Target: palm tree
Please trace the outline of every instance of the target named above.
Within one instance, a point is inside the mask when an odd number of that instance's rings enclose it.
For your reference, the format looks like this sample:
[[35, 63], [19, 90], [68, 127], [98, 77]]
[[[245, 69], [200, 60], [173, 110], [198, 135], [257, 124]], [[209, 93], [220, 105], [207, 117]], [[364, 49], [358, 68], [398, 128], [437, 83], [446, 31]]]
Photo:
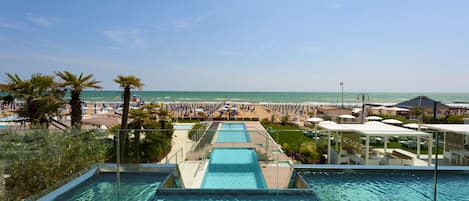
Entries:
[[120, 85], [120, 87], [124, 89], [123, 95], [124, 99], [124, 104], [122, 116], [121, 127], [122, 131], [119, 132], [120, 143], [121, 151], [121, 158], [123, 158], [125, 152], [125, 148], [127, 139], [127, 131], [126, 133], [129, 111], [130, 97], [131, 95], [130, 90], [132, 89], [136, 89], [136, 88], [140, 89], [143, 87], [143, 83], [141, 83], [140, 79], [132, 75], [125, 76], [121, 75], [118, 75], [113, 81], [118, 84]]
[[130, 117], [134, 120], [128, 125], [132, 128], [136, 130], [135, 131], [134, 143], [136, 160], [139, 164], [140, 160], [141, 151], [140, 146], [140, 136], [142, 127], [143, 127], [146, 122], [150, 121], [150, 112], [143, 109], [136, 109], [138, 110], [134, 110], [130, 111]]
[[25, 105], [18, 111], [18, 115], [24, 118], [31, 123], [31, 127], [40, 126], [48, 127], [49, 123], [49, 118], [57, 113], [59, 108], [62, 104], [62, 99], [64, 92], [59, 89], [57, 84], [54, 80], [54, 76], [44, 75], [37, 73], [32, 75], [29, 80], [24, 80], [19, 77], [19, 75], [15, 74], [14, 75], [7, 73], [8, 83], [0, 86], [1, 90], [8, 93], [9, 100], [16, 98], [25, 100]]
[[80, 129], [82, 124], [82, 113], [81, 106], [82, 108], [82, 103], [80, 99], [80, 95], [83, 89], [89, 88], [98, 89], [102, 89], [102, 87], [96, 84], [101, 83], [93, 78], [93, 73], [85, 76], [81, 73], [77, 76], [67, 71], [62, 72], [56, 72], [55, 74], [63, 80], [64, 82], [59, 85], [66, 89], [71, 91], [71, 98], [69, 103], [71, 107], [71, 127]]

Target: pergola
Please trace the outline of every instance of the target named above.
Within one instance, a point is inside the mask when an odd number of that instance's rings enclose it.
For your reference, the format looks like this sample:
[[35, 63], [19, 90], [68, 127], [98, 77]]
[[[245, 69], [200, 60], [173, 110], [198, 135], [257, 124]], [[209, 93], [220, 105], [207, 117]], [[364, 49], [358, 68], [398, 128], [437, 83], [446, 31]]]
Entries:
[[[446, 138], [447, 132], [450, 132], [460, 134], [465, 136], [467, 142], [469, 142], [469, 124], [425, 124], [425, 126], [431, 129], [432, 129], [443, 132], [444, 136], [443, 151], [446, 152]], [[459, 154], [465, 155], [469, 155], [469, 151], [465, 150], [458, 150]], [[462, 159], [462, 157], [459, 158]]]
[[327, 130], [328, 140], [328, 163], [330, 163], [331, 151], [331, 132], [353, 132], [358, 133], [366, 137], [366, 141], [365, 148], [366, 146], [365, 157], [365, 165], [369, 163], [369, 140], [371, 136], [375, 136], [384, 137], [384, 152], [387, 152], [387, 147], [388, 137], [399, 136], [413, 137], [417, 137], [417, 155], [420, 155], [420, 137], [428, 137], [428, 165], [431, 165], [432, 147], [432, 135], [428, 133], [386, 124], [379, 122], [367, 122], [363, 124], [325, 124], [319, 123], [318, 126], [323, 129]]

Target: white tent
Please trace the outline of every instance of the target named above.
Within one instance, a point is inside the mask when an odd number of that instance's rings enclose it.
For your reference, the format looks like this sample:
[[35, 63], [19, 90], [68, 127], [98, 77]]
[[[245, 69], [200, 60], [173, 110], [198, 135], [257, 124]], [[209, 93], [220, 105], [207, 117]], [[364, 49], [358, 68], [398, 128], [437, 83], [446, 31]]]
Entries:
[[[387, 147], [387, 141], [388, 137], [393, 136], [400, 136], [417, 137], [418, 153], [420, 149], [420, 143], [419, 141], [420, 137], [427, 137], [431, 140], [428, 140], [428, 165], [431, 165], [432, 145], [432, 135], [428, 133], [413, 130], [396, 126], [386, 124], [379, 122], [368, 122], [363, 124], [327, 124], [319, 123], [318, 126], [328, 131], [328, 161], [330, 164], [331, 148], [330, 136], [332, 131], [338, 132], [342, 132], [344, 131], [360, 133], [366, 137], [366, 150], [369, 150], [369, 140], [370, 136], [377, 136], [384, 137], [384, 150], [386, 153]], [[365, 164], [368, 164], [369, 158], [369, 153], [370, 152], [366, 151]]]
[[394, 119], [386, 119], [382, 121], [383, 123], [394, 124], [401, 124], [404, 122]]
[[378, 116], [369, 116], [365, 118], [367, 119], [365, 120], [372, 121], [380, 121], [384, 119]]
[[346, 114], [342, 115], [339, 115], [339, 118], [346, 119], [355, 119], [356, 117], [352, 115]]
[[315, 123], [325, 121], [321, 118], [315, 117], [310, 118], [306, 119], [307, 122], [311, 122]]

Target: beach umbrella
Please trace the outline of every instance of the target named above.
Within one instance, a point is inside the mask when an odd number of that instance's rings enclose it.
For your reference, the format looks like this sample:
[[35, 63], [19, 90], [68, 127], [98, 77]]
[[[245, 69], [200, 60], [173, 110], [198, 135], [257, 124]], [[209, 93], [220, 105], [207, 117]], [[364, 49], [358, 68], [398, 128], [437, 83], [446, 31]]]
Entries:
[[356, 117], [352, 115], [346, 114], [342, 115], [340, 115], [339, 118], [346, 119], [355, 119]]
[[321, 118], [315, 117], [310, 118], [306, 119], [307, 122], [311, 122], [315, 123], [325, 121]]
[[[404, 127], [415, 129], [418, 129], [418, 124], [416, 123], [410, 123], [402, 125]], [[426, 129], [428, 128], [424, 126], [420, 126], [421, 129]]]
[[404, 122], [394, 119], [386, 119], [382, 121], [383, 123], [394, 124], [401, 124]]
[[378, 116], [369, 116], [365, 118], [367, 119], [365, 120], [372, 121], [380, 121], [384, 119]]
[[318, 124], [338, 124], [336, 122], [332, 121], [323, 121]]

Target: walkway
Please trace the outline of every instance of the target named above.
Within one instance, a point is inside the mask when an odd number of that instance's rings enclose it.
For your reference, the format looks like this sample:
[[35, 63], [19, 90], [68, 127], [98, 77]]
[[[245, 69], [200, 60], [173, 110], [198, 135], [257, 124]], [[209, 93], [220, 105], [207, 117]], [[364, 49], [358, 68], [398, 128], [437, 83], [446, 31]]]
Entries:
[[[167, 156], [168, 157], [169, 157], [167, 162], [170, 163], [177, 164], [182, 162], [186, 160], [186, 154], [192, 145], [193, 141], [189, 139], [188, 134], [190, 130], [195, 124], [193, 123], [178, 123], [174, 125], [175, 129], [175, 130], [172, 137], [172, 146], [171, 150]], [[158, 163], [166, 163], [167, 158], [165, 157]]]

